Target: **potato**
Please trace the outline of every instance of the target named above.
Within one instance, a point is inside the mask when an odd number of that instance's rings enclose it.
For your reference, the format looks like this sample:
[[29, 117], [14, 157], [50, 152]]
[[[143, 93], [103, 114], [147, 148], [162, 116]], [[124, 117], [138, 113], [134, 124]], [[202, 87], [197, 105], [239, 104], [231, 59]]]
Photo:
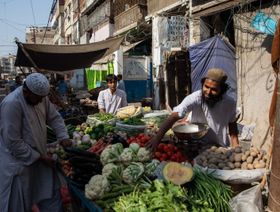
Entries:
[[226, 151], [225, 155], [229, 158], [232, 154], [232, 151]]
[[235, 157], [234, 152], [229, 158], [230, 163], [231, 162], [235, 162], [234, 155]]
[[229, 168], [234, 169], [235, 167], [235, 165], [231, 162], [227, 162], [226, 164]]
[[242, 159], [242, 153], [238, 153], [234, 155], [234, 158], [235, 162], [240, 162]]
[[220, 159], [225, 160], [227, 159], [227, 156], [223, 154], [224, 155], [220, 155]]
[[247, 157], [250, 156], [250, 151], [248, 149], [245, 153], [245, 154]]
[[215, 150], [219, 147], [216, 146], [213, 146], [209, 149], [211, 150]]
[[254, 165], [252, 164], [247, 164], [247, 168], [250, 170], [254, 169]]
[[243, 162], [241, 165], [241, 169], [243, 170], [247, 170], [248, 169], [247, 164], [247, 162]]
[[242, 151], [241, 147], [236, 147], [234, 150], [235, 153], [241, 153]]
[[214, 164], [209, 164], [208, 168], [214, 169], [218, 169], [218, 167]]
[[199, 159], [203, 161], [207, 161], [207, 158], [205, 156], [201, 155], [200, 157], [199, 155]]
[[264, 168], [266, 167], [266, 165], [263, 161], [262, 163], [260, 162], [254, 165], [254, 167], [255, 169]]
[[256, 157], [258, 154], [257, 152], [253, 151], [251, 151], [250, 154], [250, 156]]
[[248, 164], [252, 164], [253, 160], [253, 157], [251, 156], [249, 156], [246, 161]]
[[216, 152], [214, 153], [219, 154], [223, 154], [224, 150], [224, 149], [220, 147], [214, 151]]
[[203, 163], [201, 159], [199, 158], [197, 158], [196, 161], [197, 164], [202, 165]]
[[207, 162], [203, 162], [202, 165], [204, 167], [208, 167], [208, 163]]
[[235, 168], [240, 168], [241, 167], [241, 163], [239, 162], [235, 162], [234, 164]]
[[250, 149], [252, 153], [252, 151], [253, 151], [257, 153], [258, 155], [259, 151], [258, 148], [254, 147], [253, 147]]
[[209, 164], [216, 164], [220, 161], [216, 158], [214, 157], [210, 159], [209, 159], [208, 163], [209, 161]]
[[221, 170], [222, 169], [227, 166], [226, 165], [225, 163], [219, 163], [218, 166]]
[[242, 161], [246, 161], [247, 159], [247, 155], [246, 154], [242, 154], [242, 159], [241, 157]]

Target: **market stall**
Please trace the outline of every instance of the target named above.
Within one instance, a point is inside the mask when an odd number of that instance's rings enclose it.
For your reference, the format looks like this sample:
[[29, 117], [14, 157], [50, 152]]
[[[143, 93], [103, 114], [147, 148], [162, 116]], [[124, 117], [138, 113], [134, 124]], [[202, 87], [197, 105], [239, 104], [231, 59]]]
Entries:
[[[137, 208], [146, 211], [229, 211], [237, 205], [236, 201], [231, 201], [232, 197], [241, 191], [233, 190], [234, 186], [242, 183], [250, 184], [261, 180], [264, 174], [268, 159], [266, 153], [256, 148], [249, 149], [212, 147], [203, 151], [197, 151], [195, 159], [191, 158], [185, 149], [190, 147], [176, 137], [172, 131], [168, 132], [154, 153], [145, 148], [146, 144], [157, 130], [159, 125], [168, 115], [168, 111], [152, 111], [148, 108], [129, 106], [119, 110], [116, 116], [109, 114], [99, 114], [89, 115], [86, 121], [77, 125], [67, 125], [69, 133], [73, 140], [73, 147], [64, 149], [58, 146], [50, 147], [49, 151], [57, 160], [61, 171], [67, 182], [73, 198], [79, 199], [80, 205], [90, 211], [133, 211]], [[49, 138], [52, 132], [49, 131]]]

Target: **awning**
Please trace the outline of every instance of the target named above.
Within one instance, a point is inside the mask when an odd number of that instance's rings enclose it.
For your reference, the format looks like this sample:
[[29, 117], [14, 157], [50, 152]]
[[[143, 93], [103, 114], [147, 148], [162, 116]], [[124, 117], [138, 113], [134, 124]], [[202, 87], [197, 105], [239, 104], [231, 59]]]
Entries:
[[66, 71], [83, 68], [89, 67], [96, 61], [112, 53], [118, 49], [123, 40], [123, 36], [106, 40], [89, 44], [75, 45], [57, 45], [35, 44], [29, 44], [17, 43], [18, 45], [17, 58], [16, 56], [15, 66], [33, 67], [42, 71]]

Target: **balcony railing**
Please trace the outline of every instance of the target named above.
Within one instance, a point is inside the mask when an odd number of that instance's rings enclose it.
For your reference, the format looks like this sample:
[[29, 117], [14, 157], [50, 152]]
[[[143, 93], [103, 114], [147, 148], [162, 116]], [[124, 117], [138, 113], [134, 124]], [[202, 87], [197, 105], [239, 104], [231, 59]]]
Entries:
[[143, 21], [144, 20], [146, 15], [147, 15], [147, 5], [137, 4], [127, 10], [121, 13], [117, 16], [114, 18], [115, 22], [115, 31], [118, 31], [124, 28], [126, 28], [133, 25]]
[[166, 7], [168, 7], [168, 6], [178, 2], [183, 2], [180, 0], [149, 0], [147, 1], [148, 9], [148, 15], [149, 15], [158, 11]]

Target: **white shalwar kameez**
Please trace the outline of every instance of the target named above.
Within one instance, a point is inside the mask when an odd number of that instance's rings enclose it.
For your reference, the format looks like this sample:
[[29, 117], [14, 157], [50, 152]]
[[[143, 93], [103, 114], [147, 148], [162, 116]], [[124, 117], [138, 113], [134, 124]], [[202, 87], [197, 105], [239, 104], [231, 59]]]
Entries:
[[189, 121], [193, 123], [203, 123], [207, 124], [210, 128], [208, 132], [202, 140], [210, 144], [215, 144], [217, 143], [222, 146], [226, 147], [230, 145], [228, 133], [228, 125], [236, 120], [236, 104], [235, 100], [228, 95], [224, 94], [221, 100], [216, 103], [213, 107], [209, 107], [207, 104], [202, 102], [202, 91], [200, 90], [195, 92], [194, 92], [186, 97], [184, 99], [179, 105], [173, 108], [173, 112], [178, 112], [179, 117], [183, 118], [187, 113], [191, 112], [191, 116], [189, 116]]
[[46, 123], [55, 130], [58, 140], [67, 139], [68, 135], [63, 120], [47, 97], [43, 98], [42, 102], [35, 106], [29, 105], [24, 98], [22, 87], [20, 87], [8, 95], [2, 102], [0, 106], [0, 183], [0, 212], [24, 212], [31, 211], [32, 204], [37, 204], [41, 211], [62, 211], [60, 197], [58, 191], [59, 187], [59, 183], [54, 169], [46, 165], [39, 160], [40, 155], [46, 155], [47, 134]]

